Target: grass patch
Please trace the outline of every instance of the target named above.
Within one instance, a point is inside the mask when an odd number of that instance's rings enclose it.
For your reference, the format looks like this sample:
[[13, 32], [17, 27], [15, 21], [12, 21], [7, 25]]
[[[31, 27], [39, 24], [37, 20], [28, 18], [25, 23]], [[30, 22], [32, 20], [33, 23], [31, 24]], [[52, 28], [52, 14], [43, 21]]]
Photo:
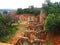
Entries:
[[25, 32], [27, 28], [25, 27], [20, 26], [20, 30], [23, 32]]
[[4, 37], [0, 38], [0, 42], [5, 42], [13, 35], [8, 35], [6, 36], [2, 36]]

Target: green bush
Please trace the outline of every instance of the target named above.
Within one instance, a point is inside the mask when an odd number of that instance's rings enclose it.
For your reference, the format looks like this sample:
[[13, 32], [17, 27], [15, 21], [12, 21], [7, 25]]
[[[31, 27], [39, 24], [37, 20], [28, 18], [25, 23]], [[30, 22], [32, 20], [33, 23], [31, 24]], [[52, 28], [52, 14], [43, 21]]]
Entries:
[[55, 35], [60, 35], [60, 14], [56, 15], [52, 14], [49, 14], [46, 19], [45, 25], [45, 29], [47, 33], [49, 32]]
[[[19, 19], [19, 18], [14, 15], [4, 15], [0, 14], [0, 41], [4, 42], [5, 41], [9, 39], [10, 37], [10, 35], [11, 37], [13, 33], [14, 34], [19, 25], [19, 21], [18, 23]], [[14, 24], [15, 24], [15, 25], [14, 26]], [[8, 38], [7, 39], [7, 37], [8, 37]]]
[[8, 30], [5, 28], [7, 28], [1, 21], [0, 23], [0, 37], [1, 37], [8, 34]]

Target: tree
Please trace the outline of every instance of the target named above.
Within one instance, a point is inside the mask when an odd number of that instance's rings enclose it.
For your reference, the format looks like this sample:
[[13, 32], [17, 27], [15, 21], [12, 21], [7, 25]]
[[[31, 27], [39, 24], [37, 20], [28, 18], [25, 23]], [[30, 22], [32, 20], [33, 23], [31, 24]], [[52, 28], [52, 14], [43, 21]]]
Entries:
[[23, 13], [30, 13], [30, 9], [29, 8], [25, 8], [24, 10], [23, 8]]
[[34, 9], [34, 6], [29, 6], [30, 9]]
[[40, 8], [36, 8], [33, 6], [29, 6], [28, 8], [22, 9], [21, 8], [17, 9], [17, 13], [19, 14], [26, 13], [37, 15], [40, 14], [40, 10], [41, 12]]
[[44, 3], [43, 5], [42, 3], [42, 9], [46, 14], [47, 16], [48, 14], [48, 5]]
[[45, 22], [46, 20], [45, 25], [45, 29], [48, 34], [49, 32], [55, 35], [60, 35], [60, 14], [56, 15], [54, 14], [49, 14], [46, 19]]
[[39, 8], [34, 8], [33, 13], [35, 16], [39, 15], [41, 11], [41, 9]]
[[22, 14], [23, 13], [23, 9], [22, 8], [18, 8], [17, 10], [17, 14]]
[[42, 10], [45, 11], [46, 15], [51, 14], [49, 13], [59, 14], [60, 13], [59, 9], [60, 11], [60, 7], [59, 4], [60, 6], [59, 2], [52, 3], [51, 1], [47, 0], [46, 0], [47, 4], [45, 2], [42, 6]]

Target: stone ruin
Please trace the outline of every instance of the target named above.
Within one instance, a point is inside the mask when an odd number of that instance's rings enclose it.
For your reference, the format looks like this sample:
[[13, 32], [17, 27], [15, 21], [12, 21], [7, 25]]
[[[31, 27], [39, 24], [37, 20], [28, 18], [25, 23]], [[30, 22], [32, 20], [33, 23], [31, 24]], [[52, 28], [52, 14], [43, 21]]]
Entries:
[[[15, 45], [46, 45], [46, 33], [44, 29], [43, 24], [40, 23], [40, 21], [38, 22], [32, 19], [32, 20], [30, 19], [30, 20], [28, 20], [28, 24], [26, 28], [28, 29], [25, 32], [23, 36], [24, 36], [19, 39]], [[31, 17], [30, 17], [31, 18]], [[29, 18], [28, 19], [29, 19]]]

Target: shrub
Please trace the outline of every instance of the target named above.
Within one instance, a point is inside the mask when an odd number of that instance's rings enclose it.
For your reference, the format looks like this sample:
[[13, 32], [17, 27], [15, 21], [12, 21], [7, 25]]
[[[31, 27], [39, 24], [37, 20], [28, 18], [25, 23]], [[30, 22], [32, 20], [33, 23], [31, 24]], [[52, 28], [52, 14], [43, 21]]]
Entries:
[[[0, 15], [0, 40], [1, 42], [3, 38], [3, 41], [6, 41], [8, 39], [4, 40], [4, 37], [9, 37], [7, 36], [11, 37], [8, 35], [12, 35], [16, 30], [19, 25], [19, 21], [18, 23], [19, 19], [19, 18], [14, 15]], [[2, 38], [2, 39], [1, 40], [1, 38]]]
[[45, 26], [45, 28], [46, 32], [50, 32], [55, 35], [60, 35], [60, 13], [59, 15], [49, 14], [46, 19]]
[[8, 30], [7, 30], [5, 25], [1, 23], [3, 22], [0, 22], [0, 23], [0, 37], [1, 37], [8, 34]]
[[23, 14], [23, 9], [22, 8], [18, 8], [17, 10], [17, 14]]

